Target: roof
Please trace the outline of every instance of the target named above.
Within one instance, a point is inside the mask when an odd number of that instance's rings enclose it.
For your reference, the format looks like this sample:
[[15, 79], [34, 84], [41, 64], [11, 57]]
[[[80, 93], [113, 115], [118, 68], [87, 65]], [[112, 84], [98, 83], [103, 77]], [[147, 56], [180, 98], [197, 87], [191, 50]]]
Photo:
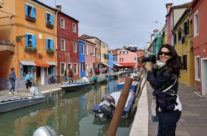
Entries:
[[91, 42], [86, 39], [84, 39], [80, 37], [78, 38], [83, 41], [91, 44], [96, 45], [95, 43]]
[[89, 35], [84, 34], [80, 36], [80, 38], [87, 39], [94, 39], [94, 38], [100, 41], [102, 41], [98, 38], [93, 36], [89, 36]]
[[169, 13], [165, 16], [168, 16], [171, 12], [171, 11], [175, 9], [188, 8], [190, 6], [191, 2], [187, 2], [179, 5], [176, 5], [172, 7], [171, 6]]
[[58, 13], [60, 13], [75, 21], [78, 22], [80, 22], [78, 20], [72, 17], [65, 13], [61, 11], [58, 11]]

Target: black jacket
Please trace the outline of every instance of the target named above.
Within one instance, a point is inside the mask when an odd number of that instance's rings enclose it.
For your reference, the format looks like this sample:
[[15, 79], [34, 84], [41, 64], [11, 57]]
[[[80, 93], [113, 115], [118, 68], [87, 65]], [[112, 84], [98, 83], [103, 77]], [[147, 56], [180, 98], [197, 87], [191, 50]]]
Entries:
[[[153, 69], [150, 71], [148, 71], [147, 78], [147, 79], [149, 82], [151, 86], [154, 90], [155, 91], [162, 91], [172, 85], [178, 77], [175, 73], [173, 73], [169, 70], [165, 68], [166, 69]], [[173, 91], [170, 93], [174, 93], [177, 94], [178, 86], [178, 79], [175, 84], [169, 91]]]

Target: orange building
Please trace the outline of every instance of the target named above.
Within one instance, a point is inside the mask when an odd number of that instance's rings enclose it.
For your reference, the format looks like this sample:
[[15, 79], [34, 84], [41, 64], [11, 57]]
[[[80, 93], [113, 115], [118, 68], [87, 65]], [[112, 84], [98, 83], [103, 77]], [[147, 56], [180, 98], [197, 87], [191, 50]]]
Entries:
[[15, 72], [17, 77], [16, 84], [16, 88], [20, 88], [25, 87], [24, 82], [24, 77], [29, 70], [33, 75], [33, 82], [37, 84], [47, 84], [48, 77], [51, 75], [55, 75], [56, 71], [57, 60], [56, 45], [56, 10], [36, 0], [6, 0], [2, 9], [3, 12], [0, 12], [0, 35], [1, 41], [7, 41], [11, 44], [4, 49], [0, 48], [0, 84], [0, 88], [8, 88], [8, 80], [9, 74], [11, 67], [15, 67]]

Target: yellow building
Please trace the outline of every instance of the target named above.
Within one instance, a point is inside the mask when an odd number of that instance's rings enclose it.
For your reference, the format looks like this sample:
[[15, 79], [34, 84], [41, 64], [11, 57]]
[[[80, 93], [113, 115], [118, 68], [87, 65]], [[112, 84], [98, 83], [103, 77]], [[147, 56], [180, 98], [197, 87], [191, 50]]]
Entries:
[[101, 63], [102, 67], [106, 67], [109, 66], [108, 63], [108, 45], [102, 41], [101, 42]]
[[0, 78], [2, 79], [2, 83], [0, 80], [0, 85], [8, 79], [10, 70], [11, 67], [15, 67], [15, 72], [17, 77], [16, 88], [25, 87], [24, 82], [24, 77], [29, 70], [33, 75], [33, 82], [39, 84], [46, 84], [49, 76], [56, 73], [57, 56], [56, 49], [56, 10], [38, 1], [34, 0], [6, 0], [2, 9], [3, 12], [0, 12], [0, 34], [1, 32], [0, 38], [4, 40], [10, 41], [14, 46], [14, 51], [9, 53], [5, 50], [1, 51], [0, 54], [5, 54], [5, 58], [0, 57], [0, 63], [2, 67], [0, 69]]
[[191, 11], [187, 9], [178, 21], [173, 29], [174, 38], [175, 48], [183, 63], [184, 68], [181, 71], [181, 73], [179, 81], [184, 84], [190, 86], [194, 86], [194, 69], [193, 60], [193, 56], [192, 39], [191, 41], [192, 35], [192, 17], [190, 12]]
[[166, 24], [165, 24], [162, 30], [163, 44], [167, 44], [167, 28]]

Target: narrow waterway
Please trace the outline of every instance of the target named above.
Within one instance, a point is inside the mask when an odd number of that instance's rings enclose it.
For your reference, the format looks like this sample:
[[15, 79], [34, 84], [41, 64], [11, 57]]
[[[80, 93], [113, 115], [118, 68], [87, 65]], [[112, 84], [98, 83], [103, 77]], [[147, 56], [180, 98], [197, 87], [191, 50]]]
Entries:
[[[106, 120], [104, 122], [94, 116], [92, 109], [101, 99], [106, 93], [110, 93], [117, 90], [117, 80], [112, 80], [107, 83], [99, 85], [89, 87], [83, 90], [79, 90], [74, 92], [62, 93], [57, 94], [47, 98], [45, 103], [40, 104], [25, 108], [5, 113], [0, 114], [0, 136], [32, 136], [33, 132], [39, 127], [44, 125], [48, 125], [54, 128], [59, 135], [68, 136], [103, 136], [107, 134], [107, 131], [110, 124], [111, 119]], [[125, 136], [129, 135], [130, 130], [132, 122], [132, 119], [123, 119], [120, 123], [119, 127], [117, 131], [117, 136]]]

